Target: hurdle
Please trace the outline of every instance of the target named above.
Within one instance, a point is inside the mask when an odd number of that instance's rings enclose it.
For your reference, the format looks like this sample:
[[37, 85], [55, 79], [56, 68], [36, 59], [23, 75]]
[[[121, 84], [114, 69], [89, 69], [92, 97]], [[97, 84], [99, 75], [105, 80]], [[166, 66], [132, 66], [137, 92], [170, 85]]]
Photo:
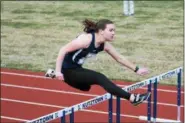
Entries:
[[[139, 119], [142, 120], [150, 122], [150, 121], [153, 122], [169, 122], [178, 123], [182, 122], [180, 120], [181, 113], [180, 109], [181, 103], [181, 83], [182, 69], [183, 71], [182, 67], [176, 70], [177, 71], [172, 71], [167, 74], [164, 74], [160, 77], [162, 78], [155, 78], [153, 93], [154, 94], [153, 101], [153, 117], [151, 117], [151, 96], [148, 100], [148, 104], [147, 117], [145, 116], [139, 116]], [[173, 75], [175, 75], [173, 74], [177, 75], [177, 120], [166, 119], [162, 118], [157, 118], [157, 83], [159, 83], [159, 81], [167, 77], [169, 77]], [[151, 80], [150, 83], [148, 86], [148, 92], [151, 92], [152, 85], [151, 84]]]
[[[83, 102], [61, 110], [48, 114], [32, 120], [31, 120], [26, 123], [45, 123], [56, 119], [61, 118], [61, 122], [64, 123], [65, 121], [65, 117], [66, 115], [70, 115], [70, 123], [73, 123], [74, 121], [74, 112], [82, 110], [92, 106], [98, 104], [107, 100], [109, 100], [109, 119], [109, 123], [112, 123], [113, 118], [112, 117], [113, 112], [112, 109], [112, 96], [110, 93], [106, 93], [106, 94], [99, 96], [98, 96], [94, 98]], [[180, 67], [173, 70], [171, 70], [167, 72], [154, 77], [152, 77], [148, 79], [142, 81], [125, 87], [123, 88], [122, 89], [128, 92], [132, 91], [150, 84], [152, 84], [156, 82], [155, 80], [162, 80], [168, 78], [172, 77], [172, 76], [177, 74], [179, 70], [182, 70], [182, 67]], [[120, 107], [117, 107], [116, 115], [117, 115], [116, 119], [118, 123], [120, 122]], [[117, 97], [117, 104], [120, 105], [120, 99], [121, 98]], [[142, 118], [144, 117], [139, 117]], [[156, 81], [158, 82], [160, 81]]]

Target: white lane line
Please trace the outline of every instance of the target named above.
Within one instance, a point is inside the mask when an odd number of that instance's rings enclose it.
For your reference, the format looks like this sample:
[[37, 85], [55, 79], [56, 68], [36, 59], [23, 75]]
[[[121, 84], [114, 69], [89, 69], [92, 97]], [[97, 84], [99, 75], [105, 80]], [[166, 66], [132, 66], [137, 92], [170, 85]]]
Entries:
[[12, 117], [5, 116], [1, 116], [2, 119], [6, 119], [18, 121], [27, 122], [30, 120], [23, 119]]
[[[54, 90], [41, 88], [31, 87], [26, 86], [22, 86], [10, 84], [5, 84], [1, 83], [1, 86], [12, 87], [24, 89], [34, 90], [41, 91], [49, 92], [60, 93], [69, 94], [76, 95], [80, 96], [78, 95], [90, 97], [96, 97], [101, 95], [99, 95], [87, 94], [74, 92], [64, 91]], [[157, 102], [158, 105], [170, 106], [174, 107], [178, 106], [175, 104], [171, 104], [165, 103]], [[116, 99], [116, 97], [113, 97], [113, 99]], [[143, 103], [148, 103], [146, 101]], [[184, 107], [182, 104], [181, 107]], [[124, 100], [126, 99], [122, 99], [120, 100]], [[153, 103], [152, 101], [151, 103]]]
[[1, 101], [6, 101], [18, 103], [28, 104], [40, 106], [43, 106], [55, 108], [62, 108], [60, 109], [65, 108], [67, 108], [63, 106], [53, 105], [48, 104], [33, 102], [25, 101], [13, 99], [5, 98], [1, 98], [0, 97]]
[[75, 92], [67, 91], [57, 90], [49, 89], [41, 88], [26, 86], [22, 86], [18, 85], [8, 84], [1, 83], [2, 86], [12, 87], [24, 89], [36, 90], [41, 91], [51, 92], [58, 93], [70, 94], [77, 95], [86, 96], [91, 97], [95, 97], [100, 95], [88, 94]]
[[[55, 105], [40, 103], [34, 102], [24, 101], [12, 99], [4, 98], [0, 98], [2, 101], [7, 101], [17, 103], [28, 104], [40, 106], [44, 106], [54, 108], [59, 108], [60, 109], [67, 108], [67, 107]], [[91, 110], [83, 109], [80, 111], [95, 113], [104, 114], [108, 114], [108, 112], [106, 112], [98, 110]], [[120, 116], [132, 118], [137, 118], [138, 120], [139, 116], [137, 116], [124, 114], [120, 114]], [[116, 116], [116, 113], [114, 113], [112, 114]]]
[[[42, 76], [35, 75], [23, 74], [16, 73], [8, 72], [1, 72], [1, 74], [15, 75], [17, 76], [30, 77], [37, 78], [50, 79], [51, 81], [51, 78], [49, 78]], [[158, 91], [160, 91], [172, 93], [177, 93], [177, 91], [170, 90], [164, 89], [158, 89]], [[126, 85], [116, 84], [121, 87], [128, 86]], [[147, 90], [147, 88], [143, 87], [141, 89]], [[181, 93], [184, 94], [183, 90]]]
[[32, 75], [26, 74], [22, 74], [9, 72], [1, 72], [1, 74], [13, 75], [27, 77], [40, 78], [47, 79], [52, 79], [47, 77], [36, 75]]

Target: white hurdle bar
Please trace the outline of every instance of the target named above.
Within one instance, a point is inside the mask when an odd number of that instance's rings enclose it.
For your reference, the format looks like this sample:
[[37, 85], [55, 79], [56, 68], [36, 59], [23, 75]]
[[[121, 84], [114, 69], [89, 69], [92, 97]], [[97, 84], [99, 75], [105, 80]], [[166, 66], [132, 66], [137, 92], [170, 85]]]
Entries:
[[[68, 115], [72, 113], [72, 109], [74, 112], [82, 110], [97, 104], [105, 101], [111, 98], [111, 94], [110, 93], [106, 93], [106, 94], [99, 96], [98, 96], [94, 98], [83, 102], [72, 106], [55, 112], [48, 114], [32, 120], [31, 120], [26, 123], [44, 123], [54, 120], [58, 118], [63, 117], [63, 113], [65, 110], [65, 115]], [[180, 68], [177, 68], [161, 74], [157, 76], [153, 77], [150, 78], [134, 84], [127, 86], [123, 88], [122, 89], [129, 92], [134, 90], [145, 86], [149, 84], [150, 84], [150, 79], [151, 80], [153, 81], [151, 83], [156, 83], [155, 82], [155, 78], [159, 79], [157, 80], [162, 80], [167, 78], [171, 78], [174, 74], [175, 76], [179, 70], [183, 68], [182, 67], [178, 67]]]
[[[153, 119], [155, 118], [151, 117], [151, 122], [155, 122], [166, 123], [181, 123], [181, 121], [174, 120], [166, 119], [159, 118]], [[139, 116], [139, 119], [145, 121], [147, 121], [147, 117], [145, 116]]]

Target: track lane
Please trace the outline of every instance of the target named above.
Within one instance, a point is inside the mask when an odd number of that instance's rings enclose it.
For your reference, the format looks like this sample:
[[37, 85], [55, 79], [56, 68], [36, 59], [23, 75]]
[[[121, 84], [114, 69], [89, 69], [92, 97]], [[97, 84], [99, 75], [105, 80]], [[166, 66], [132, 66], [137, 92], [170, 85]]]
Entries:
[[[1, 104], [4, 107], [9, 107], [14, 110], [18, 110], [20, 112], [12, 112], [12, 110], [7, 110], [7, 109], [1, 114], [5, 116], [14, 117], [23, 118], [28, 120], [29, 119], [33, 119], [43, 115], [43, 114], [47, 114], [58, 110], [62, 108], [57, 108], [42, 106], [26, 104], [17, 103], [17, 102], [2, 101]], [[108, 120], [108, 116], [107, 112], [90, 112], [78, 111], [80, 112], [75, 112], [75, 122], [90, 122], [88, 121], [94, 122], [98, 122], [96, 123], [103, 122], [107, 122]], [[121, 120], [122, 122], [126, 121], [133, 122], [139, 122], [138, 118], [133, 118], [123, 117], [122, 115]], [[116, 117], [115, 114], [113, 117], [115, 122]], [[50, 122], [52, 122], [57, 121], [58, 123], [59, 119], [55, 120]], [[68, 115], [66, 118], [68, 122], [69, 120]], [[26, 113], [25, 110], [25, 109], [29, 109], [28, 110]], [[29, 116], [31, 115], [29, 114], [35, 114], [33, 115]], [[5, 120], [7, 121], [6, 118]], [[2, 110], [4, 110], [3, 108]], [[39, 109], [39, 113], [38, 111]], [[24, 113], [22, 113], [23, 111]]]
[[[10, 74], [4, 74], [2, 75], [13, 76], [19, 76], [15, 74], [19, 74], [22, 75], [18, 77], [27, 77], [28, 79], [33, 78], [39, 79], [40, 78], [41, 79], [45, 79], [47, 82], [48, 78], [45, 78], [44, 75], [46, 73], [40, 72], [35, 72], [24, 70], [9, 69], [5, 68], [1, 68], [1, 73], [6, 72]], [[159, 85], [159, 86], [158, 90], [160, 91], [162, 89], [167, 90], [173, 92], [171, 91], [176, 90], [176, 86], [163, 85]], [[116, 80], [114, 80], [115, 83], [121, 85], [123, 88], [124, 86], [125, 85], [129, 85], [134, 83], [130, 82], [127, 82]], [[183, 94], [184, 92], [184, 88], [182, 88]], [[39, 78], [37, 78], [35, 77], [39, 77]], [[55, 81], [57, 81], [56, 79]], [[61, 82], [60, 80], [59, 82]]]
[[[9, 77], [9, 75], [4, 75], [1, 77], [1, 81], [4, 83], [8, 84], [12, 84], [24, 86], [35, 87], [48, 89], [57, 90], [72, 92], [75, 92], [84, 94], [102, 95], [106, 93], [106, 91], [100, 87], [96, 85], [93, 85], [90, 91], [88, 92], [81, 91], [73, 88], [66, 84], [66, 83], [56, 80], [49, 79], [35, 78], [23, 77], [17, 76], [13, 76]], [[177, 93], [164, 92], [165, 91], [158, 91], [158, 100], [161, 102], [165, 103], [176, 104], [177, 97], [176, 99], [176, 97]], [[148, 90], [138, 89], [136, 91], [132, 91], [134, 92], [143, 93], [147, 91]], [[181, 93], [181, 97], [182, 97], [181, 103], [184, 104], [184, 99], [183, 93]], [[170, 93], [170, 98], [165, 98], [163, 97], [168, 97], [168, 94]], [[15, 79], [12, 79], [13, 78]]]
[[[2, 93], [4, 96], [4, 98], [7, 98], [27, 101], [31, 101], [33, 100], [39, 103], [43, 103], [57, 105], [68, 107], [82, 102], [85, 100], [91, 99], [91, 97], [77, 96], [73, 96], [73, 98], [70, 98], [70, 101], [66, 99], [69, 97], [71, 97], [71, 95], [66, 94], [64, 95], [47, 92], [41, 92], [24, 89], [20, 89], [11, 87], [6, 87], [2, 86], [1, 89]], [[123, 102], [122, 100], [121, 105], [121, 113], [124, 114], [130, 114], [138, 116], [141, 115], [147, 115], [147, 104], [142, 104], [138, 106], [137, 107], [130, 104], [129, 102], [125, 101]], [[107, 111], [108, 106], [108, 102], [106, 101], [104, 102], [96, 105], [89, 108], [87, 109], [102, 111]], [[162, 112], [158, 112], [159, 114], [157, 115], [162, 116], [166, 118], [169, 119], [173, 118], [174, 120], [177, 112], [166, 113]], [[169, 111], [173, 111], [177, 108], [176, 107], [166, 106], [158, 106], [158, 110], [165, 111], [163, 110]], [[115, 106], [116, 102], [115, 99], [113, 103], [114, 105], [114, 113], [116, 108]], [[12, 93], [16, 93], [16, 96], [6, 92], [10, 92], [11, 91]], [[65, 99], [63, 100], [59, 100], [58, 102], [58, 99]], [[181, 112], [183, 113], [183, 108], [181, 108], [182, 110]], [[46, 97], [42, 96], [45, 95], [46, 95]], [[28, 95], [30, 96], [27, 96]]]
[[[40, 78], [26, 77], [21, 76], [23, 77], [12, 75], [7, 75], [7, 78], [6, 75], [3, 75], [1, 79], [1, 82], [4, 82], [4, 80], [8, 80], [9, 84], [13, 84], [18, 83], [22, 85], [30, 86], [30, 85], [34, 87], [37, 86], [35, 87], [40, 87], [44, 88], [53, 89], [53, 88], [58, 90], [65, 89], [67, 90], [65, 91], [70, 91], [74, 92], [85, 93], [80, 91], [79, 91], [70, 87], [66, 84], [60, 82], [60, 81], [48, 79], [44, 79], [44, 82], [42, 78], [38, 79]], [[99, 93], [100, 95], [105, 93], [105, 91], [101, 88], [97, 86], [93, 86], [90, 92], [87, 93], [92, 94], [97, 94], [97, 90], [98, 91], [98, 95]], [[122, 106], [124, 109], [124, 106], [129, 107], [126, 105], [131, 105], [129, 104], [125, 104], [129, 102], [124, 101], [124, 105]], [[133, 110], [132, 109], [129, 111], [133, 111], [136, 110], [135, 106]], [[176, 87], [172, 86], [174, 87], [170, 87], [171, 89], [175, 89]], [[32, 72], [28, 72], [28, 74], [32, 74]], [[168, 109], [164, 109], [168, 112], [169, 112]], [[40, 73], [39, 75], [43, 75], [43, 73]], [[102, 108], [102, 106], [100, 106], [100, 111]], [[183, 102], [183, 98], [182, 100], [182, 104], [184, 104]], [[38, 75], [39, 74], [37, 73], [34, 75]], [[160, 108], [159, 108], [158, 111], [162, 109]], [[132, 84], [130, 83], [125, 83], [128, 84]], [[117, 82], [115, 83], [119, 83], [121, 82]], [[158, 88], [162, 88], [161, 86]], [[122, 111], [126, 111], [128, 110], [124, 110]], [[165, 113], [160, 114], [162, 115]], [[24, 82], [24, 83], [22, 82], [23, 80]], [[162, 95], [161, 92], [160, 95]], [[170, 102], [168, 101], [167, 101], [165, 102]], [[92, 98], [91, 96], [90, 99]], [[171, 116], [170, 119], [172, 118]], [[183, 117], [182, 119], [184, 120]], [[11, 76], [15, 76], [13, 77]], [[62, 83], [62, 87], [61, 85]], [[142, 89], [141, 91], [143, 91]], [[144, 109], [143, 107], [142, 109]], [[19, 81], [20, 80], [22, 81]], [[132, 112], [131, 113], [132, 115]]]

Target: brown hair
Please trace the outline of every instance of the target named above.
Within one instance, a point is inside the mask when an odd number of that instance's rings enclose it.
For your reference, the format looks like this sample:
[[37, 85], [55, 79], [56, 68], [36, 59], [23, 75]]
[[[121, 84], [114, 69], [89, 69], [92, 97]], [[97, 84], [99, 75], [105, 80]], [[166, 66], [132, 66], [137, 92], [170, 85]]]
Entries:
[[97, 32], [101, 29], [104, 30], [105, 29], [107, 24], [113, 24], [113, 22], [107, 19], [102, 19], [97, 22], [94, 22], [90, 20], [86, 19], [82, 22], [85, 27], [84, 27], [83, 31], [87, 33], [96, 32]]

